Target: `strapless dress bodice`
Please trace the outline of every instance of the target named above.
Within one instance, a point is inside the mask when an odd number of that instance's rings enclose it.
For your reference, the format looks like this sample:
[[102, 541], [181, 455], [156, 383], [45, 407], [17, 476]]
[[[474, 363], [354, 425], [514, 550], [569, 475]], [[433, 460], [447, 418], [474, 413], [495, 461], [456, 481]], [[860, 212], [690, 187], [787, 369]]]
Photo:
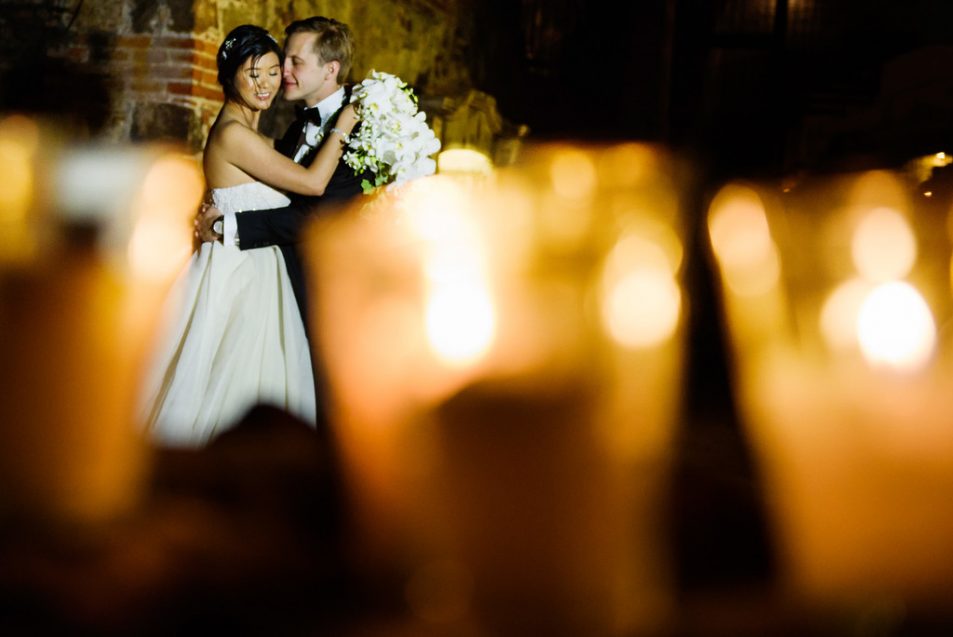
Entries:
[[263, 210], [284, 207], [290, 203], [290, 199], [283, 193], [261, 182], [255, 181], [228, 187], [211, 189], [213, 204], [223, 213], [229, 213], [252, 210]]

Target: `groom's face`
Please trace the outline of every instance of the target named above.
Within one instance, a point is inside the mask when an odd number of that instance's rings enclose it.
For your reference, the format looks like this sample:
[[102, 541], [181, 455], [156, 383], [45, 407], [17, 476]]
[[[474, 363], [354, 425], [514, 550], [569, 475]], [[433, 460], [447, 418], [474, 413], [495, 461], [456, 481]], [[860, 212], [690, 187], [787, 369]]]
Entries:
[[299, 32], [289, 36], [286, 42], [283, 76], [284, 99], [291, 101], [302, 100], [309, 106], [313, 106], [338, 89], [336, 78], [336, 67], [334, 63], [322, 63], [314, 48], [317, 33]]

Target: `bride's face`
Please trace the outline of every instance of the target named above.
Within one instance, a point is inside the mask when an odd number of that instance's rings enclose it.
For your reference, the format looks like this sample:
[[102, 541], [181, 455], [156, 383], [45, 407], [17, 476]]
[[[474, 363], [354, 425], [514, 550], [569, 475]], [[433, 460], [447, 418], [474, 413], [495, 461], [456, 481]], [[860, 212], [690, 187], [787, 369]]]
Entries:
[[253, 57], [247, 58], [237, 72], [235, 80], [235, 86], [242, 101], [249, 106], [261, 110], [269, 108], [273, 102], [281, 85], [282, 70], [279, 58], [275, 53], [269, 52], [257, 59]]

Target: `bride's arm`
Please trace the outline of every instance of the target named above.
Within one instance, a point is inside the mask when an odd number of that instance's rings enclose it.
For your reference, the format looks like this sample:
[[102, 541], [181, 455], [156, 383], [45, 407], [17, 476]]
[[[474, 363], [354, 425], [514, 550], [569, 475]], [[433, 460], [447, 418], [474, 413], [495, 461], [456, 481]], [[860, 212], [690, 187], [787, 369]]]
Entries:
[[327, 132], [327, 137], [311, 165], [307, 169], [274, 150], [272, 144], [248, 128], [234, 124], [221, 131], [219, 140], [224, 159], [256, 179], [279, 189], [306, 195], [318, 196], [322, 195], [342, 156], [346, 136], [350, 134], [357, 121], [353, 106], [349, 105], [342, 110], [333, 129]]

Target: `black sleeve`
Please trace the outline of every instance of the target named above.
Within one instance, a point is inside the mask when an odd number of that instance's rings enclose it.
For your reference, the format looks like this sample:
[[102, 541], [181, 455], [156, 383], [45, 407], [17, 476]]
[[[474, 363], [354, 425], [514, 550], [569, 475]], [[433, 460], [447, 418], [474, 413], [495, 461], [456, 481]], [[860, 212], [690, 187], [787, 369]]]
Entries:
[[288, 206], [281, 208], [240, 212], [235, 215], [240, 249], [243, 250], [278, 245], [285, 245], [292, 244], [298, 241], [300, 229], [308, 219], [314, 205], [303, 202], [294, 202]]
[[291, 124], [283, 137], [274, 141], [274, 146], [275, 150], [290, 158], [292, 158], [305, 122], [304, 120], [297, 120]]

